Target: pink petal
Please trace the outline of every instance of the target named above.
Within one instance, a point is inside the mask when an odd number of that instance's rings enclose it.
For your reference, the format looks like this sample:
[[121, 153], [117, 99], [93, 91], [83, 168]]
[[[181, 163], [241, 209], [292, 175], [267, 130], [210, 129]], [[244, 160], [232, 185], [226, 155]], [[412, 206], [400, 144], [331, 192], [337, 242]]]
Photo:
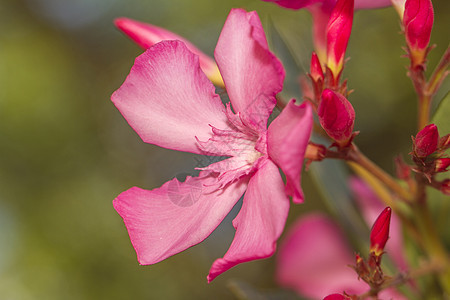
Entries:
[[246, 193], [243, 200], [243, 205], [238, 215], [233, 221], [233, 225], [236, 229], [236, 233], [233, 241], [229, 249], [223, 258], [218, 259], [213, 263], [208, 276], [208, 282], [210, 282], [220, 274], [240, 263], [268, 257], [274, 253], [276, 246], [276, 242], [282, 232], [287, 216], [289, 208], [289, 201], [284, 192], [283, 183], [277, 167], [270, 160], [266, 160], [265, 164], [254, 175], [250, 180]]
[[[324, 2], [326, 6], [333, 6], [336, 1], [330, 0], [331, 1], [321, 0], [262, 0], [268, 2], [273, 2], [283, 7], [294, 9], [298, 9], [310, 6], [316, 3], [320, 3]], [[390, 0], [355, 0], [355, 9], [370, 9], [383, 7], [390, 6], [391, 4]]]
[[368, 9], [381, 8], [386, 7], [392, 5], [391, 0], [355, 0], [355, 10], [364, 9]]
[[[361, 178], [354, 177], [349, 180], [350, 187], [354, 194], [363, 216], [370, 229], [373, 224], [385, 206], [378, 197], [366, 183]], [[401, 270], [405, 270], [409, 268], [404, 257], [404, 251], [402, 233], [400, 221], [394, 211], [391, 218], [389, 238], [387, 242], [385, 251], [393, 260]]]
[[187, 40], [180, 36], [172, 32], [162, 28], [149, 24], [122, 17], [114, 20], [115, 25], [142, 48], [146, 49], [163, 40], [178, 40], [184, 42], [188, 49], [199, 57], [200, 66], [207, 76], [214, 82], [214, 79], [219, 79], [219, 83], [222, 81], [218, 68], [213, 59], [205, 54]]
[[320, 299], [329, 294], [345, 291], [350, 294], [355, 293], [361, 293], [369, 289], [368, 285], [358, 279], [356, 272], [346, 265], [353, 264], [352, 250], [348, 248], [344, 237], [336, 225], [325, 216], [318, 214], [311, 214], [298, 220], [289, 231], [287, 236], [280, 246], [279, 252], [277, 258], [277, 268], [276, 272], [277, 280], [281, 285], [295, 289], [301, 295], [315, 299]]
[[269, 51], [262, 25], [256, 12], [246, 12], [241, 9], [232, 9], [222, 30], [215, 52], [215, 57], [224, 81], [232, 105], [235, 112], [241, 112], [250, 125], [256, 129], [265, 130], [268, 118], [276, 103], [275, 95], [281, 91], [285, 74], [284, 70], [279, 60]]
[[139, 263], [143, 265], [154, 264], [167, 258], [203, 241], [220, 223], [243, 194], [247, 186], [247, 180], [243, 179], [224, 188], [212, 192], [208, 186], [216, 183], [216, 178], [211, 176], [200, 178], [187, 177], [186, 182], [180, 182], [174, 179], [166, 183], [161, 187], [153, 190], [145, 190], [135, 187], [120, 194], [113, 202], [114, 207], [123, 219], [126, 226], [132, 243], [137, 253]]
[[302, 203], [304, 198], [300, 184], [302, 167], [307, 145], [309, 141], [312, 129], [312, 110], [310, 105], [306, 102], [299, 106], [295, 105], [295, 100], [291, 100], [281, 113], [270, 125], [268, 131], [268, 140], [267, 145], [269, 157], [280, 167], [286, 176], [286, 193], [290, 196], [292, 196], [295, 203]]
[[197, 56], [190, 52], [181, 41], [164, 41], [152, 47], [138, 57], [123, 85], [112, 95], [111, 99], [128, 122], [145, 142], [154, 144], [165, 148], [196, 153], [202, 153], [198, 146], [196, 137], [201, 140], [207, 140], [212, 137], [212, 131], [210, 125], [222, 129], [228, 129], [226, 113], [219, 96], [215, 94], [215, 88], [200, 69]]
[[263, 1], [276, 3], [277, 4], [280, 6], [287, 8], [294, 9], [298, 9], [306, 7], [318, 2], [323, 2], [323, 0], [263, 0]]

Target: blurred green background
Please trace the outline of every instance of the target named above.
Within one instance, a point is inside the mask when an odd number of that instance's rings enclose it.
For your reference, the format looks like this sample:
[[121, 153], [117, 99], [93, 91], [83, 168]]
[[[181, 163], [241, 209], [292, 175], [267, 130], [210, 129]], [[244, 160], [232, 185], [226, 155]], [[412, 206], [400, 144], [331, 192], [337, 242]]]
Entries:
[[[133, 186], [153, 189], [182, 172], [192, 172], [199, 157], [164, 149], [143, 143], [128, 125], [108, 98], [120, 86], [141, 50], [117, 30], [112, 23], [114, 18], [124, 16], [164, 27], [185, 37], [211, 55], [223, 24], [230, 9], [236, 6], [258, 11], [274, 49], [284, 62], [288, 75], [284, 97], [301, 97], [296, 77], [307, 70], [312, 48], [309, 14], [304, 11], [288, 11], [261, 1], [109, 0], [0, 0], [0, 299], [227, 299], [233, 297], [228, 287], [230, 280], [244, 281], [259, 289], [278, 290], [273, 278], [274, 259], [246, 263], [227, 272], [208, 285], [205, 278], [214, 259], [223, 256], [233, 237], [231, 221], [238, 210], [238, 206], [213, 235], [201, 244], [154, 266], [139, 266], [122, 220], [112, 207], [112, 200], [121, 192]], [[411, 134], [415, 134], [416, 100], [406, 73], [407, 60], [399, 57], [403, 54], [398, 16], [392, 8], [373, 11], [363, 11], [356, 14], [347, 56], [351, 57], [344, 74], [354, 92], [350, 97], [357, 114], [356, 129], [362, 131], [357, 141], [363, 151], [391, 172], [392, 158], [395, 153], [408, 153]], [[432, 67], [436, 64], [448, 43], [450, 2], [443, 0], [434, 2], [436, 14], [432, 42], [438, 45], [429, 58]], [[322, 209], [323, 202], [310, 177], [306, 174], [303, 184], [306, 194], [306, 204], [291, 208], [289, 222], [310, 209]], [[293, 57], [287, 52], [288, 48], [295, 52]], [[441, 90], [448, 90], [448, 82]], [[436, 99], [444, 97], [442, 91]]]

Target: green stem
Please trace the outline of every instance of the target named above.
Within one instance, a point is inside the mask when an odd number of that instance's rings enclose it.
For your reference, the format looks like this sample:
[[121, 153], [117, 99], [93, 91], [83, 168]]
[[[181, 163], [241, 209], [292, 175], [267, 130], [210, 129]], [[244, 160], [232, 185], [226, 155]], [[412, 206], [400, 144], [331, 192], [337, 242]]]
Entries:
[[418, 105], [418, 129], [419, 131], [425, 127], [429, 122], [430, 115], [431, 101], [431, 96], [426, 94], [424, 94], [419, 98]]
[[449, 46], [444, 54], [441, 59], [439, 63], [433, 72], [426, 86], [426, 94], [433, 96], [437, 91], [444, 80], [448, 74], [447, 70], [450, 64], [450, 46]]
[[382, 182], [393, 192], [399, 197], [408, 202], [412, 201], [412, 195], [406, 190], [393, 178], [387, 173], [374, 163], [358, 150], [358, 149], [355, 145], [351, 150], [348, 155], [348, 159], [358, 164], [369, 172], [377, 178]]
[[426, 199], [426, 188], [425, 179], [421, 175], [417, 174], [416, 178], [417, 182], [417, 192], [415, 201], [411, 205], [414, 215], [414, 220], [421, 237], [421, 244], [430, 260], [443, 267], [443, 271], [441, 273], [437, 274], [440, 284], [444, 292], [448, 295], [450, 295], [450, 269], [449, 258], [447, 253], [436, 230]]

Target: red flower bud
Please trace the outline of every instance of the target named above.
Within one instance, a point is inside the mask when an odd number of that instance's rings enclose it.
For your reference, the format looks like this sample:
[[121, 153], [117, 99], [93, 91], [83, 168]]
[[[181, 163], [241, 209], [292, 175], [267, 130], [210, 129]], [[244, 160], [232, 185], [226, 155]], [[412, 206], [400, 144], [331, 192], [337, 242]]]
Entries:
[[370, 245], [371, 252], [375, 252], [375, 255], [380, 256], [382, 253], [386, 243], [389, 237], [389, 230], [391, 215], [391, 207], [386, 207], [381, 213], [376, 220], [371, 230], [370, 238], [371, 246]]
[[322, 94], [321, 101], [318, 108], [318, 114], [320, 123], [329, 136], [336, 141], [341, 144], [345, 143], [351, 138], [354, 126], [355, 114], [354, 110], [351, 104], [344, 96], [329, 89], [325, 89]]
[[448, 168], [450, 165], [450, 158], [438, 158], [440, 159], [436, 159], [435, 164], [435, 172], [439, 173], [440, 172], [446, 172]]
[[443, 194], [448, 195], [450, 195], [450, 179], [446, 179], [441, 183], [441, 187], [440, 190]]
[[398, 178], [403, 180], [407, 180], [410, 178], [411, 168], [411, 167], [407, 165], [403, 159], [403, 157], [399, 155], [400, 156], [395, 157], [394, 160], [396, 168], [396, 174]]
[[340, 294], [335, 293], [337, 294], [332, 294], [325, 297], [323, 300], [346, 300], [351, 299], [350, 297]]
[[440, 138], [439, 140], [438, 147], [440, 151], [444, 151], [450, 148], [450, 134], [447, 134], [447, 135]]
[[354, 0], [338, 0], [332, 12], [326, 29], [327, 39], [327, 66], [331, 71], [336, 81], [338, 79], [343, 67], [345, 53], [351, 32], [354, 12]]
[[317, 55], [314, 51], [312, 54], [311, 60], [310, 73], [311, 77], [315, 83], [321, 79], [323, 82], [324, 78], [324, 75], [321, 64]]
[[414, 147], [413, 149], [415, 154], [419, 157], [425, 157], [435, 152], [437, 148], [439, 139], [439, 135], [437, 127], [433, 124], [426, 125], [421, 131], [419, 131], [414, 140]]
[[424, 63], [427, 54], [427, 50], [430, 39], [434, 18], [434, 13], [431, 0], [406, 0], [403, 21], [405, 32], [406, 40], [410, 53], [412, 66], [417, 66]]

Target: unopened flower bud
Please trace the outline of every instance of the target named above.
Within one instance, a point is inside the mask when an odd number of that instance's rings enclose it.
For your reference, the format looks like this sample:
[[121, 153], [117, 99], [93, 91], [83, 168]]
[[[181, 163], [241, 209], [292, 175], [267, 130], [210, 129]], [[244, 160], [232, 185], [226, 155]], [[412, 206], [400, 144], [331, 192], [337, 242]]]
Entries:
[[185, 43], [185, 44], [190, 51], [199, 56], [199, 60], [200, 66], [203, 71], [212, 82], [217, 85], [223, 87], [224, 83], [218, 68], [214, 60], [205, 54], [187, 40], [180, 36], [172, 32], [162, 28], [149, 24], [122, 17], [114, 20], [114, 25], [141, 47], [146, 49], [163, 40], [179, 40]]
[[317, 55], [314, 51], [311, 58], [310, 75], [314, 82], [318, 82], [320, 80], [324, 81], [324, 75], [321, 64]]
[[439, 135], [437, 127], [433, 124], [426, 125], [421, 131], [419, 131], [414, 140], [414, 153], [419, 157], [425, 157], [435, 152], [437, 148], [439, 139]]
[[439, 139], [438, 147], [440, 151], [444, 151], [450, 148], [450, 134], [447, 134]]
[[376, 220], [371, 230], [370, 239], [371, 244], [370, 248], [371, 252], [375, 252], [375, 255], [380, 256], [383, 252], [386, 243], [389, 237], [389, 231], [391, 215], [391, 207], [386, 207], [381, 213]]
[[428, 49], [434, 18], [434, 13], [431, 0], [406, 0], [403, 20], [403, 24], [405, 31], [406, 40], [411, 56], [411, 62], [413, 67], [423, 64], [425, 61]]
[[407, 180], [410, 178], [411, 168], [410, 166], [406, 164], [402, 156], [398, 155], [400, 156], [396, 156], [394, 160], [396, 168], [396, 174], [398, 178], [403, 180]]
[[435, 160], [435, 172], [437, 173], [442, 172], [446, 172], [448, 168], [450, 165], [450, 158], [439, 158]]
[[440, 190], [443, 194], [448, 195], [450, 195], [450, 179], [446, 179], [442, 182]]
[[346, 300], [351, 299], [350, 297], [340, 294], [335, 293], [337, 294], [332, 294], [325, 297], [323, 300]]
[[330, 137], [340, 144], [345, 144], [351, 138], [354, 126], [355, 114], [354, 110], [351, 104], [344, 96], [329, 89], [325, 89], [322, 94], [321, 100], [318, 109], [319, 120], [321, 125]]
[[327, 66], [331, 71], [336, 82], [337, 81], [343, 68], [344, 58], [349, 38], [351, 33], [354, 10], [354, 0], [338, 0], [332, 12], [326, 29], [327, 39]]

